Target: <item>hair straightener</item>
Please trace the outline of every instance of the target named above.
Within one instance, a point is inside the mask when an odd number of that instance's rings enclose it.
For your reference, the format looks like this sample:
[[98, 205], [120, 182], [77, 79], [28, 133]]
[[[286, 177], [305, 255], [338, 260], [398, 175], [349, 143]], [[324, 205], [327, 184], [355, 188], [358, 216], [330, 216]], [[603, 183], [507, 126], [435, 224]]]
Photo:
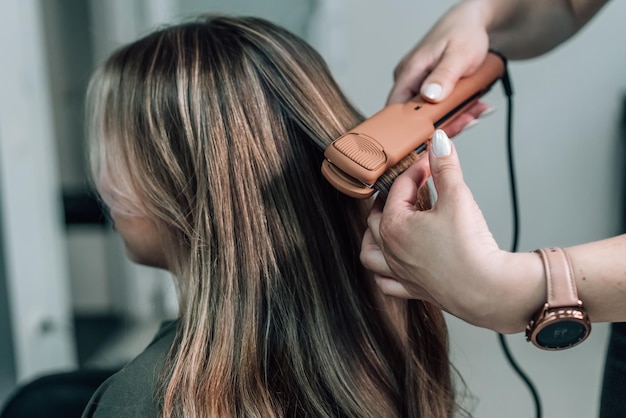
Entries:
[[505, 59], [497, 53], [489, 52], [485, 60], [474, 74], [459, 80], [451, 94], [444, 100], [436, 104], [427, 102], [418, 95], [405, 104], [393, 104], [386, 107], [348, 132], [333, 141], [325, 150], [325, 159], [322, 164], [322, 174], [339, 191], [349, 196], [364, 199], [374, 194], [373, 184], [387, 171], [412, 152], [423, 153], [436, 128], [443, 128], [490, 90], [493, 84], [504, 76], [506, 67]]

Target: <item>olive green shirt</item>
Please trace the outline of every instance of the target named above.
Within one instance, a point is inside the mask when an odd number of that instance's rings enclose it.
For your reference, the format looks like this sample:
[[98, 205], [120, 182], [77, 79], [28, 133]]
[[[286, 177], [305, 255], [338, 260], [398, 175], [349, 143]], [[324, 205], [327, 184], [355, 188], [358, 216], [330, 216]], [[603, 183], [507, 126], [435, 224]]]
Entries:
[[83, 413], [82, 418], [135, 418], [139, 417], [143, 418], [158, 417], [159, 413], [157, 394], [157, 388], [162, 365], [174, 339], [177, 324], [176, 320], [162, 324], [154, 339], [145, 350], [118, 372], [105, 381], [96, 391], [90, 400], [88, 405]]

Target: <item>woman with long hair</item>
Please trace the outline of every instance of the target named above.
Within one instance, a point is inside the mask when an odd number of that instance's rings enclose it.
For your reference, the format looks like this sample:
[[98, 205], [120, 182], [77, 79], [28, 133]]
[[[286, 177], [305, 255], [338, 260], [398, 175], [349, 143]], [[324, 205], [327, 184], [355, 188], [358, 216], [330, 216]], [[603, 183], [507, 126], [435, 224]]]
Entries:
[[[370, 202], [354, 200], [336, 191], [319, 173], [325, 146], [364, 119], [341, 93], [320, 56], [300, 38], [262, 19], [209, 16], [162, 29], [116, 51], [93, 76], [88, 92], [88, 117], [94, 181], [132, 260], [170, 270], [175, 278], [179, 300], [179, 320], [162, 328], [150, 346], [95, 393], [84, 417], [452, 417], [456, 412], [448, 357], [447, 332], [441, 311], [425, 302], [392, 300], [382, 294], [358, 259]], [[425, 189], [422, 207], [430, 205]]]

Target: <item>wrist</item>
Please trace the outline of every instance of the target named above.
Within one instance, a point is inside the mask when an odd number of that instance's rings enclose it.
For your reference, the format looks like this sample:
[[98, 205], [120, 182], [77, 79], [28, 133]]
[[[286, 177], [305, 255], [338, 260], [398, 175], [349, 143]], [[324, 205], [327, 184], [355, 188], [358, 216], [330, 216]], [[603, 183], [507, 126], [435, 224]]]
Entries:
[[[483, 24], [489, 40], [489, 47], [501, 53], [509, 59], [518, 59], [527, 56], [533, 48], [534, 40], [527, 34], [528, 26], [533, 24], [534, 20], [533, 16], [539, 12], [534, 11], [540, 1], [527, 1], [475, 0], [480, 4], [475, 8], [483, 14], [484, 18]], [[540, 30], [534, 30], [534, 32], [540, 32]]]
[[512, 17], [513, 13], [513, 7], [509, 4], [512, 2], [504, 2], [500, 0], [466, 0], [461, 4], [466, 6], [478, 20], [487, 33], [491, 35], [492, 32], [507, 25]]
[[577, 287], [575, 283], [573, 266], [566, 250], [559, 247], [553, 247], [535, 250], [541, 256], [546, 277], [547, 299], [544, 307], [537, 312], [529, 323], [526, 329], [526, 340], [532, 343], [539, 348], [547, 350], [561, 350], [576, 346], [587, 338], [591, 330], [591, 325], [586, 310], [578, 296]]
[[515, 253], [499, 250], [483, 256], [486, 258], [473, 264], [485, 267], [468, 273], [467, 282], [481, 284], [474, 287], [468, 285], [462, 297], [454, 299], [454, 303], [450, 303], [444, 306], [450, 313], [474, 325], [505, 334], [522, 333], [533, 316], [546, 302], [546, 282], [544, 269], [540, 256], [535, 253]]
[[509, 32], [517, 13], [516, 1], [486, 0], [465, 0], [458, 4], [459, 7], [458, 12], [462, 17], [464, 22], [470, 21], [475, 28], [480, 28], [487, 38], [489, 47], [507, 56], [510, 42], [509, 38], [506, 34]]
[[545, 303], [547, 293], [545, 272], [541, 258], [536, 252], [522, 252], [518, 253], [506, 253], [500, 270], [510, 273], [501, 277], [499, 287], [502, 291], [497, 297], [498, 308], [493, 323], [489, 328], [504, 334], [509, 334], [523, 332], [530, 320]]

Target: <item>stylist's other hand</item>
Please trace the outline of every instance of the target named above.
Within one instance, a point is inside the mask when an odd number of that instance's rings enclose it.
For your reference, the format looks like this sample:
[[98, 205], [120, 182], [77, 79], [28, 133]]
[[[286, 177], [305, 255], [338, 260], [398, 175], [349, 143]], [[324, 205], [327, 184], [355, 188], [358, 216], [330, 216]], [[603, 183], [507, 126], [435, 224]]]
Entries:
[[454, 87], [459, 78], [470, 75], [475, 72], [485, 59], [489, 46], [489, 39], [486, 27], [485, 14], [480, 8], [466, 1], [460, 3], [449, 10], [414, 48], [402, 59], [395, 69], [394, 76], [395, 83], [388, 97], [388, 103], [404, 103], [419, 93], [428, 101], [437, 102], [447, 97]]
[[433, 137], [428, 156], [433, 180], [438, 197], [431, 210], [423, 211], [417, 210], [415, 205], [419, 189], [428, 175], [422, 164], [414, 164], [395, 180], [385, 203], [377, 200], [368, 219], [368, 229], [364, 235], [360, 259], [366, 268], [373, 272], [376, 281], [384, 293], [396, 297], [422, 299], [433, 303], [452, 314], [472, 324], [504, 332], [516, 332], [523, 329], [527, 316], [536, 306], [525, 306], [527, 302], [518, 291], [524, 284], [524, 269], [524, 263], [533, 264], [525, 257], [537, 257], [529, 253], [521, 256], [500, 250], [489, 230], [481, 211], [464, 181], [456, 150], [445, 133], [439, 129]]

